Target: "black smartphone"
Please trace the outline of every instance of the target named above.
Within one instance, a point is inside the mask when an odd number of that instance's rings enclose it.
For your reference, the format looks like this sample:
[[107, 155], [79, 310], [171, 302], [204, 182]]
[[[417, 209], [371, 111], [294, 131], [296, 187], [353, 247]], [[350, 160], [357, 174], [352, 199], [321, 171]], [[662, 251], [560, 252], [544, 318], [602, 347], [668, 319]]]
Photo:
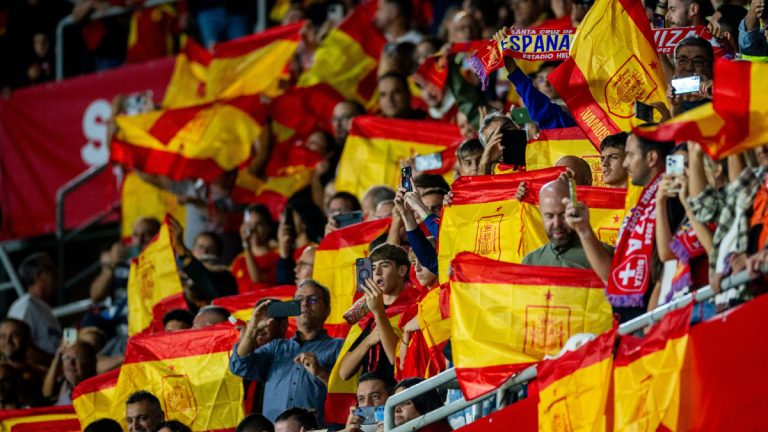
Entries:
[[268, 305], [268, 316], [274, 318], [281, 318], [286, 317], [297, 316], [301, 314], [301, 302], [297, 300], [289, 301], [273, 301]]
[[284, 224], [288, 229], [294, 238], [296, 234], [294, 225], [293, 208], [289, 205], [284, 208], [283, 215]]
[[363, 221], [363, 215], [362, 211], [352, 211], [354, 212], [341, 213], [331, 217], [336, 221], [338, 228], [342, 228], [359, 223]]
[[527, 143], [527, 132], [524, 130], [520, 130], [502, 129], [502, 148], [503, 146], [502, 160], [504, 164], [520, 167], [525, 166], [525, 154]]
[[412, 178], [412, 171], [411, 167], [403, 167], [401, 170], [401, 187], [405, 189], [410, 192], [413, 191]]
[[372, 278], [373, 272], [372, 267], [372, 263], [370, 258], [357, 258], [356, 261], [356, 272], [357, 292], [363, 292], [361, 287], [365, 284], [365, 280]]
[[635, 101], [635, 105], [634, 109], [635, 113], [635, 117], [639, 119], [649, 123], [653, 122], [653, 107], [640, 101]]

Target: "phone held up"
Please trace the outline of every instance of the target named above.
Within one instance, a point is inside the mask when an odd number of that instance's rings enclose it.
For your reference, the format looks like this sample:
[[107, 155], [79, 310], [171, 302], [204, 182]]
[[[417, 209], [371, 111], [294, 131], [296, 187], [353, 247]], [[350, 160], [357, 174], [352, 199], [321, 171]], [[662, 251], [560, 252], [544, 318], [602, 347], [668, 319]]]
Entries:
[[418, 155], [414, 157], [414, 167], [416, 171], [421, 172], [435, 170], [441, 168], [443, 164], [442, 155], [441, 151], [434, 153], [423, 155]]
[[356, 261], [356, 274], [357, 292], [363, 292], [362, 287], [365, 283], [365, 280], [372, 278], [373, 272], [372, 267], [372, 263], [370, 258], [357, 258]]
[[512, 165], [518, 167], [524, 167], [526, 162], [525, 159], [525, 155], [527, 143], [527, 132], [524, 130], [501, 129], [502, 139], [501, 143], [502, 147], [502, 162], [507, 165]]
[[359, 223], [363, 221], [363, 216], [362, 211], [351, 211], [353, 212], [342, 213], [332, 216], [336, 223], [338, 228], [342, 228]]
[[695, 93], [700, 91], [701, 85], [701, 77], [697, 75], [689, 76], [688, 77], [674, 78], [671, 81], [671, 85], [673, 89], [675, 95], [679, 95]]
[[640, 101], [635, 101], [635, 108], [634, 106], [635, 113], [635, 117], [639, 119], [649, 123], [653, 122], [653, 107]]
[[293, 300], [291, 301], [271, 301], [268, 306], [268, 316], [272, 318], [281, 318], [288, 317], [297, 316], [301, 314], [301, 302], [297, 300]]
[[402, 188], [409, 192], [413, 192], [412, 175], [412, 171], [411, 167], [402, 167], [401, 170], [401, 184], [400, 182]]

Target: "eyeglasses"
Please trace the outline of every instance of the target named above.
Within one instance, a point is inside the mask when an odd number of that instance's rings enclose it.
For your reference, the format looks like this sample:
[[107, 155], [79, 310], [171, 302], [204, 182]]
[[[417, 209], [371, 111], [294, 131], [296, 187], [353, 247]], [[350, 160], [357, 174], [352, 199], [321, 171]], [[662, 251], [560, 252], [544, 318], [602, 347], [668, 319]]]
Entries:
[[698, 58], [690, 59], [686, 57], [680, 57], [676, 59], [676, 64], [683, 67], [687, 67], [690, 65], [696, 68], [700, 68], [708, 65], [711, 63], [707, 60]]
[[306, 300], [307, 305], [311, 306], [314, 305], [318, 304], [321, 300], [318, 296], [314, 295], [309, 295], [311, 296], [298, 296], [294, 297], [294, 300], [300, 302], [298, 303], [302, 303]]

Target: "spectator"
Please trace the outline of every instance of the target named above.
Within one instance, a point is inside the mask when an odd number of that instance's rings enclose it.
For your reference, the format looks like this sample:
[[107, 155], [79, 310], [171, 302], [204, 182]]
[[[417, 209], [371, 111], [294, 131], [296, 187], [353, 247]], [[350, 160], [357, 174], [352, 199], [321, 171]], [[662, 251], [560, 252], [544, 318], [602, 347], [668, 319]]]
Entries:
[[221, 256], [222, 248], [221, 241], [217, 234], [209, 231], [203, 231], [196, 236], [193, 243], [192, 251], [192, 255], [199, 260], [202, 260], [208, 258], [213, 258], [217, 261], [221, 260]]
[[281, 412], [290, 406], [304, 406], [316, 409], [321, 423], [324, 402], [326, 398], [328, 377], [341, 349], [342, 340], [329, 337], [323, 326], [330, 312], [330, 294], [327, 288], [312, 280], [308, 280], [298, 287], [294, 299], [301, 302], [302, 314], [296, 318], [297, 328], [296, 335], [291, 339], [276, 339], [256, 349], [259, 322], [270, 322], [266, 313], [269, 302], [265, 302], [254, 308], [253, 314], [234, 349], [230, 362], [230, 369], [234, 374], [247, 379], [258, 381], [265, 385], [265, 394], [270, 396], [264, 400], [263, 414], [270, 419], [276, 419]]
[[[417, 192], [407, 192], [400, 188], [395, 199], [395, 204], [402, 215], [408, 243], [411, 247], [411, 251], [419, 264], [414, 270], [418, 281], [424, 288], [431, 288], [435, 281], [431, 276], [436, 275], [438, 270], [437, 261], [437, 255], [434, 244], [428, 240], [417, 221], [417, 217], [422, 220], [426, 220], [425, 224], [431, 232], [437, 225], [434, 214], [429, 211], [421, 200]], [[412, 265], [415, 260], [411, 260]]]
[[[413, 398], [396, 406], [395, 410], [394, 421], [396, 427], [404, 424], [411, 420], [435, 410], [443, 406], [443, 401], [436, 390], [432, 390]], [[436, 432], [451, 431], [452, 429], [446, 420], [442, 420], [419, 429], [426, 432]], [[407, 378], [400, 382], [394, 389], [394, 394], [397, 394], [424, 381], [422, 378]]]
[[128, 41], [129, 17], [125, 15], [119, 15], [93, 20], [89, 19], [93, 14], [104, 11], [111, 7], [110, 0], [79, 0], [75, 5], [72, 11], [72, 17], [74, 21], [81, 24], [82, 28], [81, 32], [87, 53], [92, 57], [96, 71], [101, 71], [117, 67], [123, 64], [125, 60]]
[[274, 425], [267, 418], [260, 414], [256, 413], [251, 413], [244, 418], [238, 425], [235, 432], [275, 432]]
[[292, 199], [285, 208], [278, 229], [278, 249], [279, 257], [277, 261], [277, 283], [286, 285], [294, 283], [299, 269], [297, 262], [302, 261], [302, 273], [305, 277], [307, 272], [311, 275], [312, 267], [306, 268], [307, 263], [314, 265], [314, 250], [306, 250], [316, 247], [323, 236], [327, 220], [324, 212], [319, 208], [309, 201], [297, 200]]
[[197, 23], [202, 44], [210, 50], [216, 43], [234, 39], [251, 33], [253, 28], [252, 9], [252, 2], [246, 1], [202, 0], [192, 0], [189, 5]]
[[729, 45], [737, 52], [739, 51], [740, 24], [747, 15], [747, 10], [743, 7], [735, 4], [725, 3], [720, 6], [712, 16], [710, 20], [711, 26], [715, 35], [727, 40]]
[[158, 427], [157, 432], [191, 432], [191, 429], [187, 426], [179, 421], [175, 420], [168, 420], [170, 421], [165, 421], [161, 423]]
[[426, 190], [437, 189], [446, 192], [451, 188], [443, 176], [435, 174], [420, 173], [413, 178], [413, 186], [422, 196]]
[[313, 411], [302, 408], [289, 408], [281, 413], [276, 419], [274, 428], [275, 432], [298, 432], [314, 430], [318, 428], [318, 421]]
[[517, 130], [521, 128], [509, 117], [497, 111], [494, 111], [485, 116], [482, 120], [478, 136], [484, 148], [479, 164], [478, 174], [483, 174], [487, 175], [492, 174], [495, 167], [501, 160], [502, 156], [502, 144], [501, 146], [502, 135], [501, 130]]
[[50, 38], [48, 34], [42, 32], [34, 34], [32, 41], [32, 53], [27, 63], [26, 76], [27, 80], [26, 84], [36, 84], [52, 80], [54, 77], [54, 59], [51, 50]]
[[668, 0], [668, 12], [665, 17], [666, 25], [669, 27], [706, 26], [707, 22], [706, 18], [710, 16], [715, 12], [711, 2], [707, 0]]
[[363, 432], [361, 426], [364, 419], [354, 414], [356, 407], [375, 407], [384, 406], [396, 383], [393, 378], [374, 372], [370, 372], [360, 376], [358, 380], [358, 384], [356, 392], [357, 405], [350, 407], [350, 413], [344, 431], [347, 432]]
[[159, 400], [156, 396], [149, 392], [141, 390], [130, 395], [126, 402], [126, 421], [128, 428], [128, 432], [149, 432], [156, 431], [161, 423], [164, 421], [165, 415]]
[[738, 41], [739, 51], [744, 55], [759, 57], [764, 57], [768, 56], [768, 30], [761, 28], [760, 23], [760, 17], [764, 15], [765, 5], [765, 0], [752, 0], [750, 9], [739, 25], [739, 30]]
[[459, 168], [459, 176], [472, 176], [478, 174], [479, 163], [483, 152], [483, 146], [479, 139], [475, 138], [471, 138], [464, 141], [456, 150], [456, 156]]
[[[257, 324], [256, 347], [260, 347], [276, 339], [283, 339], [288, 328], [288, 317], [281, 317], [279, 318], [266, 318]], [[266, 302], [279, 302], [282, 300], [275, 299], [263, 298], [258, 301], [256, 306]]]
[[415, 111], [411, 109], [411, 93], [408, 82], [404, 75], [396, 72], [390, 72], [381, 76], [378, 81], [379, 101], [379, 109], [380, 113], [383, 117], [399, 119], [417, 119], [424, 118], [424, 113], [419, 111]]
[[194, 319], [192, 329], [200, 329], [212, 326], [220, 323], [227, 322], [231, 314], [224, 308], [220, 306], [209, 305], [201, 308], [198, 312]]
[[262, 205], [253, 205], [245, 209], [243, 223], [240, 229], [243, 251], [231, 264], [231, 271], [238, 285], [238, 290], [241, 294], [274, 285], [276, 281], [276, 267], [279, 254], [271, 247], [274, 231], [274, 223], [268, 209]]
[[169, 332], [174, 331], [178, 331], [192, 328], [195, 317], [191, 312], [185, 309], [175, 309], [166, 313], [163, 318], [164, 331]]
[[22, 379], [20, 371], [10, 364], [5, 362], [0, 362], [0, 410], [14, 410], [29, 407], [21, 402]]
[[375, 17], [375, 25], [382, 31], [389, 42], [398, 43], [409, 42], [415, 45], [419, 43], [423, 36], [418, 32], [411, 28], [412, 23], [411, 19], [413, 10], [412, 4], [410, 0], [379, 0], [379, 5]]
[[409, 42], [401, 43], [389, 43], [385, 45], [380, 57], [378, 68], [378, 76], [383, 76], [390, 73], [401, 74], [405, 76], [410, 76], [416, 69], [418, 65], [414, 63], [414, 59], [415, 45]]
[[389, 201], [394, 199], [395, 193], [392, 189], [386, 186], [373, 186], [365, 192], [361, 201], [361, 205], [365, 221], [372, 218], [379, 204], [385, 201]]
[[390, 217], [393, 215], [394, 203], [391, 199], [386, 201], [381, 201], [376, 207], [374, 214], [371, 219], [376, 220]]
[[[54, 398], [55, 387], [58, 386], [58, 395], [55, 402], [56, 406], [68, 405], [72, 404], [71, 396], [73, 388], [81, 382], [96, 375], [96, 369], [97, 361], [95, 348], [89, 344], [81, 341], [77, 341], [71, 345], [61, 348], [57, 353], [48, 371], [43, 388], [43, 396], [47, 398]], [[63, 380], [57, 383], [57, 377], [59, 373], [59, 368], [63, 369]]]
[[340, 361], [339, 376], [345, 380], [351, 379], [359, 370], [363, 373], [374, 371], [387, 376], [394, 377], [395, 350], [399, 339], [399, 330], [391, 324], [387, 312], [387, 308], [408, 303], [411, 293], [406, 291], [405, 283], [410, 269], [410, 262], [406, 252], [398, 246], [390, 244], [383, 244], [372, 250], [370, 255], [373, 273], [372, 278], [367, 279], [361, 288], [365, 293], [367, 307], [370, 312], [366, 314], [362, 332], [352, 344], [350, 349]]
[[628, 184], [628, 175], [626, 170], [623, 166], [623, 162], [625, 158], [625, 148], [627, 139], [629, 135], [625, 132], [620, 132], [614, 135], [610, 135], [603, 139], [600, 145], [600, 157], [602, 172], [602, 179], [607, 187], [622, 188], [627, 188]]
[[326, 214], [329, 218], [336, 215], [361, 210], [361, 205], [357, 198], [353, 195], [347, 192], [337, 192], [330, 198], [326, 207]]
[[283, 285], [288, 285], [292, 283], [296, 285], [300, 285], [305, 281], [312, 278], [315, 256], [317, 250], [317, 246], [308, 246], [301, 253], [298, 260], [294, 263], [293, 259], [283, 258], [282, 255], [278, 263], [278, 284]]
[[534, 26], [544, 18], [544, 11], [541, 3], [535, 0], [511, 0], [510, 3], [514, 18], [514, 23], [513, 28], [520, 29], [526, 29]]
[[42, 379], [48, 368], [41, 366], [44, 360], [42, 354], [31, 345], [31, 329], [25, 322], [10, 318], [6, 318], [0, 325], [0, 361], [7, 363], [14, 368], [13, 374], [14, 378], [18, 374], [19, 385], [15, 400], [22, 405], [29, 406], [36, 406], [42, 403], [41, 387], [43, 383]]
[[[566, 222], [566, 209], [562, 199], [569, 197], [568, 187], [565, 181], [559, 179], [548, 183], [541, 188], [539, 194], [539, 210], [542, 217], [544, 230], [549, 240], [547, 244], [527, 254], [522, 260], [522, 264], [543, 266], [591, 269], [587, 254], [577, 234]], [[610, 256], [614, 250], [608, 245], [599, 241], [599, 246]]]
[[28, 256], [21, 264], [18, 271], [20, 280], [27, 288], [27, 293], [18, 298], [10, 307], [7, 317], [17, 319], [26, 323], [31, 328], [32, 342], [39, 349], [48, 354], [55, 354], [61, 339], [61, 326], [53, 314], [50, 304], [54, 293], [57, 274], [56, 267], [52, 259], [46, 253], [40, 252]]
[[425, 59], [438, 53], [442, 46], [445, 45], [443, 41], [436, 37], [429, 36], [422, 39], [422, 41], [417, 44], [414, 51], [414, 64], [419, 65], [423, 63]]
[[[674, 56], [675, 64], [674, 74], [677, 78], [697, 75], [701, 77], [701, 90], [697, 93], [681, 95], [676, 95], [674, 87], [670, 85], [668, 96], [672, 115], [677, 115], [701, 105], [708, 103], [711, 98], [713, 70], [713, 50], [711, 44], [703, 38], [691, 36], [682, 40], [675, 48]], [[656, 103], [654, 107], [661, 108]], [[662, 111], [662, 115], [667, 114]]]
[[592, 175], [590, 166], [584, 159], [574, 156], [569, 155], [559, 158], [554, 165], [556, 167], [564, 167], [578, 186], [592, 186]]
[[451, 36], [448, 42], [451, 43], [455, 43], [468, 42], [482, 39], [482, 24], [476, 17], [464, 11], [459, 11], [454, 17], [452, 21], [453, 28], [450, 34]]
[[[420, 196], [424, 204], [430, 213], [437, 215], [441, 213], [443, 205], [444, 198], [448, 191], [444, 189], [440, 188], [431, 188], [420, 192]], [[420, 218], [416, 218], [420, 222]]]
[[94, 421], [87, 425], [83, 431], [84, 432], [123, 432], [122, 426], [116, 421], [112, 419], [107, 418], [103, 418]]
[[331, 120], [333, 128], [336, 145], [341, 149], [343, 148], [351, 126], [353, 118], [357, 116], [364, 115], [366, 111], [364, 107], [358, 102], [350, 100], [339, 102], [335, 107], [334, 107]]
[[[519, 69], [514, 59], [508, 56], [504, 56], [504, 62], [509, 81], [513, 83], [517, 92], [520, 96], [523, 103], [527, 107], [531, 119], [542, 129], [564, 128], [576, 126], [576, 123], [566, 108], [552, 100], [553, 96], [556, 100], [560, 100], [554, 89], [546, 80], [546, 76], [553, 70], [556, 64], [552, 63], [544, 63], [537, 72], [535, 82]], [[509, 31], [506, 27], [494, 34], [494, 38], [498, 43], [505, 38]]]

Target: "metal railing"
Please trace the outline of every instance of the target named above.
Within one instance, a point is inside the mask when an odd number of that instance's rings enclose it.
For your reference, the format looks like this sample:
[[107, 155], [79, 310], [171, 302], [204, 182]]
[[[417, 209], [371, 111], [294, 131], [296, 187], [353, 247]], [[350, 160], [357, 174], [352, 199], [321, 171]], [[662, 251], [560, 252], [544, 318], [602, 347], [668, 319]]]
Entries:
[[[395, 406], [433, 390], [444, 388], [456, 383], [456, 374], [454, 368], [449, 369], [433, 377], [388, 398], [385, 405], [385, 431], [392, 432], [414, 431], [433, 423], [445, 419], [449, 416], [472, 406], [478, 405], [496, 395], [497, 409], [503, 408], [506, 393], [509, 389], [526, 383], [535, 378], [537, 373], [535, 364], [511, 377], [495, 391], [469, 401], [462, 398], [452, 402], [438, 409], [411, 420], [395, 428], [394, 421]], [[668, 313], [672, 311], [688, 305], [693, 301], [702, 303], [718, 294], [709, 285], [692, 293], [687, 294], [666, 304], [660, 306], [619, 326], [618, 333], [624, 335], [633, 333], [658, 321]], [[758, 277], [750, 274], [746, 270], [721, 281], [722, 292], [742, 286]], [[762, 273], [768, 273], [768, 269], [761, 268]]]

